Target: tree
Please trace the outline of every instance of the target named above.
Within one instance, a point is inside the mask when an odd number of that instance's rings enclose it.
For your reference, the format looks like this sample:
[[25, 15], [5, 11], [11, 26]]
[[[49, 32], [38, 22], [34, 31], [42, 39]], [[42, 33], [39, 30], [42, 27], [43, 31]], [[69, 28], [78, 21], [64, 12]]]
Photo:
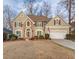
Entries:
[[[64, 8], [67, 12], [69, 23], [71, 26], [71, 21], [73, 18], [74, 16], [75, 18], [75, 0], [62, 0], [58, 3], [62, 6], [60, 7], [64, 7]], [[69, 33], [71, 33], [71, 28], [69, 28]]]
[[34, 5], [33, 11], [33, 15], [38, 15], [38, 11], [40, 6], [38, 3], [35, 7]]
[[60, 16], [61, 14], [61, 10], [58, 5], [57, 7], [56, 5], [55, 13], [56, 17], [57, 15]]
[[5, 28], [5, 26], [9, 28], [7, 29], [12, 29], [12, 27], [11, 23], [12, 17], [16, 16], [15, 15], [15, 11], [13, 10], [12, 9], [9, 5], [4, 5], [3, 8], [3, 15], [4, 13], [3, 17], [4, 21], [3, 20], [4, 26]]
[[68, 14], [69, 24], [71, 23], [71, 19], [75, 16], [75, 11], [74, 13], [75, 9], [75, 0], [62, 0], [58, 3], [67, 10]]
[[41, 10], [40, 8], [39, 12], [37, 12], [38, 17], [39, 16], [42, 16], [43, 14], [42, 15], [43, 12], [41, 7], [40, 6]]
[[24, 4], [25, 8], [27, 8], [29, 12], [30, 15], [34, 14], [33, 13], [33, 6], [36, 1], [37, 0], [24, 0]]
[[47, 16], [51, 13], [51, 7], [48, 3], [44, 1], [43, 4], [42, 10], [44, 15]]

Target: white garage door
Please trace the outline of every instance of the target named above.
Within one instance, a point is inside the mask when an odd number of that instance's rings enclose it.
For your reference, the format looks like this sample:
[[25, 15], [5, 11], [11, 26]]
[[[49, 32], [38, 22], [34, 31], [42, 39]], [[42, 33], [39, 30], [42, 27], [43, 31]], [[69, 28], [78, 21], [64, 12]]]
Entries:
[[55, 39], [64, 39], [66, 37], [66, 33], [60, 32], [51, 32], [50, 34], [50, 38]]

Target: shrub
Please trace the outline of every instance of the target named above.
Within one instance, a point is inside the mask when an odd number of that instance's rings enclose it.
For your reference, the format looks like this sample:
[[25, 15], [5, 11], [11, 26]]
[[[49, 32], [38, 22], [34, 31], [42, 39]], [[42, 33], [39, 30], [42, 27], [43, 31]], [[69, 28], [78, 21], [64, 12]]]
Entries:
[[45, 34], [45, 39], [49, 39], [49, 34]]
[[19, 37], [14, 34], [10, 34], [12, 35], [9, 35], [10, 40], [15, 40]]
[[38, 39], [38, 36], [34, 36], [34, 39]]
[[3, 33], [3, 41], [7, 41], [7, 34], [5, 33]]
[[44, 39], [44, 36], [40, 35], [42, 36], [39, 36], [39, 39]]
[[75, 34], [66, 34], [66, 39], [71, 40], [75, 40]]
[[18, 38], [18, 40], [26, 40], [23, 38]]
[[30, 39], [30, 40], [34, 40], [36, 38], [33, 37], [31, 38]]

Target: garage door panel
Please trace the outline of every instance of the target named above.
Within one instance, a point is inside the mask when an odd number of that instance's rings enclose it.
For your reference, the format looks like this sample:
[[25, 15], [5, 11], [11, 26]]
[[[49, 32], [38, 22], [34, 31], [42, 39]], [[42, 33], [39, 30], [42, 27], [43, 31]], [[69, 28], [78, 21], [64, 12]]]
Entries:
[[66, 35], [66, 33], [60, 32], [51, 32], [50, 34], [50, 38], [60, 39], [64, 39]]

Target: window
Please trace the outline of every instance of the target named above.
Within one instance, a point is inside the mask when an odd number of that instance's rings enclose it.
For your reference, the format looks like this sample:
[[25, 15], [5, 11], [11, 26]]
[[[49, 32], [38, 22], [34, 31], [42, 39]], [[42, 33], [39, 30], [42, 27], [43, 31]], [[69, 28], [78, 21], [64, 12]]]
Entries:
[[19, 22], [19, 27], [22, 27], [22, 22]]
[[40, 27], [44, 24], [42, 22], [35, 22], [35, 25]]
[[27, 25], [28, 26], [30, 26], [30, 22], [28, 20]]
[[27, 29], [27, 32], [26, 34], [29, 38], [30, 34], [30, 29]]
[[15, 27], [22, 27], [22, 22], [15, 22]]
[[27, 29], [27, 31], [30, 31], [30, 29]]
[[19, 25], [19, 22], [16, 22], [16, 27], [20, 26]]
[[21, 24], [19, 21], [19, 26], [20, 28]]
[[40, 36], [41, 35], [41, 31], [37, 31], [37, 36]]
[[28, 31], [27, 34], [28, 38], [30, 35], [30, 33]]
[[21, 37], [19, 36], [21, 36], [21, 31], [16, 31], [17, 36]]
[[54, 21], [54, 25], [61, 25], [61, 20], [57, 19], [55, 20]]

